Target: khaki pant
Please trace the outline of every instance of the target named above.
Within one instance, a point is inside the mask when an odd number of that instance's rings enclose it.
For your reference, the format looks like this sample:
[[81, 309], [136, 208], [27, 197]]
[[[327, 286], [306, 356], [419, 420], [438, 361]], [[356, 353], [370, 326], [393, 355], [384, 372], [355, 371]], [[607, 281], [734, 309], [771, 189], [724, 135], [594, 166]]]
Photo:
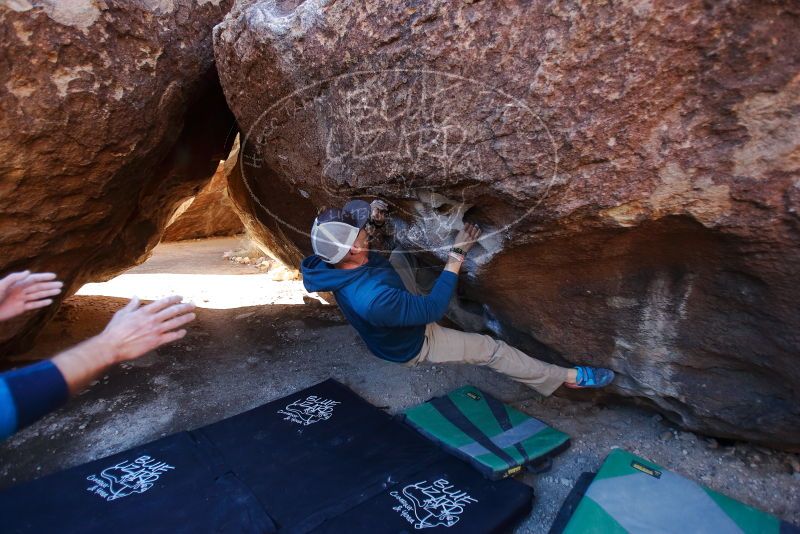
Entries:
[[[416, 366], [424, 362], [435, 364], [464, 363], [489, 367], [494, 370], [528, 386], [546, 396], [552, 394], [567, 378], [568, 369], [540, 361], [505, 343], [486, 335], [463, 332], [443, 327], [435, 323], [426, 324], [425, 339], [419, 354], [404, 364], [408, 366]], [[415, 276], [418, 270], [413, 256], [403, 251], [394, 251], [390, 257], [390, 261], [397, 271], [409, 291], [414, 294], [422, 294]]]

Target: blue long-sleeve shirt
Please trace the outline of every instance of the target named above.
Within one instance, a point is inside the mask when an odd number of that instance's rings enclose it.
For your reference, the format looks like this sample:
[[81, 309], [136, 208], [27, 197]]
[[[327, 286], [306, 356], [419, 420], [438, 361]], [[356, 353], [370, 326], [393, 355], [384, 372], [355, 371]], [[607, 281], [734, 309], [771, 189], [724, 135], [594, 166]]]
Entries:
[[47, 360], [0, 374], [0, 440], [7, 438], [21, 428], [30, 424], [61, 405], [68, 399], [68, 387], [63, 375], [51, 361]]
[[372, 252], [366, 264], [353, 269], [337, 269], [314, 254], [304, 259], [301, 266], [304, 284], [308, 291], [332, 291], [343, 314], [348, 321], [358, 332], [372, 353], [383, 359], [395, 362], [406, 362], [418, 354], [423, 344], [426, 324], [440, 320], [445, 313], [457, 282], [457, 274], [444, 270], [427, 296], [414, 295], [406, 290], [398, 274], [387, 260], [378, 254]]

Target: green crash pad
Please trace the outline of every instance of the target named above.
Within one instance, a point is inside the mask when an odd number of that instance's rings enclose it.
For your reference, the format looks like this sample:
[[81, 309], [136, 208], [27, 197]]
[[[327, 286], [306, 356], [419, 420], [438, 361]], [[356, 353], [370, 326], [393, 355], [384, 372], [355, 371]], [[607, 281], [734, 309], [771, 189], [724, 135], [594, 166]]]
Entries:
[[679, 534], [694, 533], [725, 534], [730, 533], [761, 534], [800, 533], [800, 529], [779, 519], [705, 487], [649, 461], [617, 448], [610, 453], [596, 475], [585, 473], [563, 505], [550, 531], [551, 534], [600, 533], [606, 534], [625, 533], [672, 533]]
[[405, 420], [415, 429], [453, 454], [467, 461], [492, 481], [518, 473], [523, 467], [540, 468], [548, 464], [551, 457], [569, 447], [569, 436], [501, 402], [473, 386], [465, 386], [441, 397], [437, 397], [405, 411]]

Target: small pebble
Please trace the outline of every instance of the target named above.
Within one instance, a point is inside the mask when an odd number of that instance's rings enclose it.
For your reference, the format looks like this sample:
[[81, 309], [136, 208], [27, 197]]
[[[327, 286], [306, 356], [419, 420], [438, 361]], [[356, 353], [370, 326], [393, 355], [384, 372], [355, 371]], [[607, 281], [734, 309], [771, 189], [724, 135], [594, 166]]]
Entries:
[[663, 441], [668, 441], [672, 439], [673, 435], [671, 431], [663, 431], [659, 436], [659, 438]]

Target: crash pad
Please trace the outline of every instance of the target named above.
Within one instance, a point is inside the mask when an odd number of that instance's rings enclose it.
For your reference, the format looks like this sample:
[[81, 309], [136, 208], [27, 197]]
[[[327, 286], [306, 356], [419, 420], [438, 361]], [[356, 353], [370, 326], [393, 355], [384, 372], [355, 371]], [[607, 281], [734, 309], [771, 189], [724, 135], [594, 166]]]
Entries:
[[473, 386], [464, 386], [440, 397], [436, 397], [427, 402], [405, 410], [405, 421], [435, 443], [439, 444], [447, 451], [469, 462], [479, 471], [492, 480], [497, 480], [519, 472], [525, 467], [535, 468], [545, 465], [550, 458], [568, 448], [570, 440], [568, 435], [549, 426], [545, 423], [519, 411]]
[[551, 529], [551, 534], [604, 533], [650, 533], [654, 532], [684, 534], [688, 532], [715, 534], [763, 534], [800, 533], [800, 529], [782, 521], [776, 517], [712, 490], [647, 460], [620, 449], [615, 449], [608, 456], [596, 474], [584, 474], [564, 503]]
[[182, 432], [0, 492], [0, 512], [4, 533], [76, 532], [121, 534], [131, 532], [309, 532], [315, 529], [329, 530], [335, 525], [352, 524], [351, 532], [393, 532], [414, 531], [434, 525], [449, 532], [493, 532], [504, 528], [529, 512], [533, 496], [531, 488], [512, 480], [489, 482], [461, 462], [451, 458], [408, 427], [366, 401], [338, 382], [329, 380], [241, 414], [195, 430]]

